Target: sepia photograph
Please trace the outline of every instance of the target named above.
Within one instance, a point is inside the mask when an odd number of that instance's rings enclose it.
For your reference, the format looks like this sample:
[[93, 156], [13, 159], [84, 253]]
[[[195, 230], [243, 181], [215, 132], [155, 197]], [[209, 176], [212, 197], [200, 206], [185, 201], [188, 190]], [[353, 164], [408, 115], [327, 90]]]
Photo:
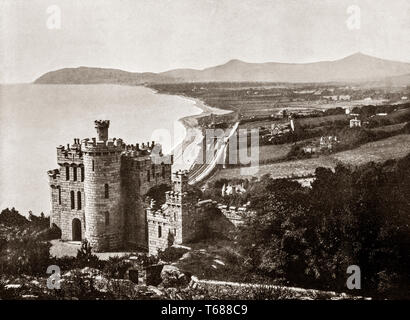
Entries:
[[152, 316], [186, 318], [222, 316], [248, 318], [263, 300], [266, 307], [277, 302], [338, 301], [361, 304], [366, 301], [410, 300], [410, 0], [0, 0], [0, 300], [129, 300], [150, 302]]

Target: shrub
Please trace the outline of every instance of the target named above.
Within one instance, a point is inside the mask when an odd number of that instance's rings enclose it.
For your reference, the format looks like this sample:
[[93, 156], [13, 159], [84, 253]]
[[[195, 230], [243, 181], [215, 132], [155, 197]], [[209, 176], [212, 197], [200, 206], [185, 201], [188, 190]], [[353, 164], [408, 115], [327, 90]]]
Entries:
[[108, 261], [105, 264], [103, 271], [108, 277], [113, 278], [120, 279], [124, 279], [126, 273], [128, 269], [132, 266], [131, 263], [124, 261], [124, 259], [119, 257], [110, 257]]
[[81, 248], [78, 250], [76, 260], [76, 264], [78, 268], [90, 267], [91, 268], [102, 269], [104, 265], [105, 264], [101, 261], [100, 261], [98, 257], [92, 253], [92, 248], [88, 241], [84, 240], [82, 243]]
[[6, 208], [0, 213], [0, 223], [7, 226], [21, 226], [26, 225], [30, 222], [16, 210], [13, 207], [12, 209]]
[[159, 251], [158, 254], [159, 259], [168, 262], [172, 262], [176, 261], [182, 257], [188, 250], [183, 248], [175, 247], [169, 247], [162, 251]]
[[49, 253], [50, 245], [49, 243], [39, 241], [29, 237], [27, 237], [22, 239], [9, 241], [3, 246], [3, 250], [1, 251], [0, 264], [0, 270], [5, 273], [10, 274], [15, 274], [22, 275], [20, 274], [33, 275], [44, 275], [48, 266], [50, 265], [50, 257]]

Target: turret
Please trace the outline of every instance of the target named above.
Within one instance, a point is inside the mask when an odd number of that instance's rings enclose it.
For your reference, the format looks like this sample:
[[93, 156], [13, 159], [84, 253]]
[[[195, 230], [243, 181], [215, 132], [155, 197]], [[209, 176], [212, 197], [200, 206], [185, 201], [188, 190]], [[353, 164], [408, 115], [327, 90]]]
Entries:
[[174, 172], [172, 176], [172, 181], [173, 191], [176, 192], [183, 193], [187, 191], [188, 185], [188, 171], [186, 170], [180, 170], [175, 172]]
[[95, 123], [95, 127], [97, 131], [98, 139], [100, 141], [107, 141], [108, 139], [108, 130], [110, 122], [109, 120], [96, 120]]
[[84, 185], [86, 205], [85, 207], [86, 237], [95, 251], [105, 251], [118, 249], [123, 243], [124, 233], [123, 229], [124, 223], [123, 210], [121, 200], [121, 155], [123, 148], [121, 139], [108, 140], [108, 131], [109, 121], [95, 121], [98, 136], [98, 141], [92, 140], [83, 140], [83, 153], [85, 173]]

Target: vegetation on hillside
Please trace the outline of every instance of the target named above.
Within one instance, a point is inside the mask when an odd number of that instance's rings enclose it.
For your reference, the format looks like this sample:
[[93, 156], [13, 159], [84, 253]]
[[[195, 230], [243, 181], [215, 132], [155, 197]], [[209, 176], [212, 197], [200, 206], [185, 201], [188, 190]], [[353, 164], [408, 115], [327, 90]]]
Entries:
[[410, 241], [410, 156], [396, 161], [391, 160], [381, 164], [371, 163], [353, 170], [340, 164], [334, 171], [320, 167], [316, 171], [316, 179], [311, 189], [303, 188], [297, 183], [285, 180], [273, 180], [267, 176], [263, 178], [251, 196], [251, 208], [256, 211], [239, 230], [238, 239], [241, 249], [241, 253], [245, 256], [251, 270], [280, 280], [283, 284], [340, 291], [346, 290], [347, 269], [348, 265], [357, 265], [361, 267], [362, 289], [357, 294], [387, 297], [408, 297], [410, 261], [408, 254]]

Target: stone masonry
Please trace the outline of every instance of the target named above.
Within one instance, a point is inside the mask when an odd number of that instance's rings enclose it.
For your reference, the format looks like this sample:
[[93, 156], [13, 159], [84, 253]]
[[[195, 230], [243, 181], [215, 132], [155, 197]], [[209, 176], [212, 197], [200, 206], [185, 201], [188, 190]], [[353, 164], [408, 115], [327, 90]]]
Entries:
[[62, 240], [68, 240], [79, 241], [85, 238], [89, 241], [95, 251], [109, 251], [127, 247], [135, 247], [147, 249], [148, 245], [147, 222], [143, 199], [149, 189], [157, 185], [170, 183], [171, 177], [172, 155], [163, 155], [161, 146], [153, 142], [145, 144], [127, 145], [120, 139], [109, 139], [108, 135], [109, 121], [94, 121], [98, 137], [90, 139], [74, 139], [73, 145], [61, 146], [57, 147], [57, 162], [60, 168], [48, 171], [51, 194], [51, 216], [50, 223], [60, 228], [62, 233]]

